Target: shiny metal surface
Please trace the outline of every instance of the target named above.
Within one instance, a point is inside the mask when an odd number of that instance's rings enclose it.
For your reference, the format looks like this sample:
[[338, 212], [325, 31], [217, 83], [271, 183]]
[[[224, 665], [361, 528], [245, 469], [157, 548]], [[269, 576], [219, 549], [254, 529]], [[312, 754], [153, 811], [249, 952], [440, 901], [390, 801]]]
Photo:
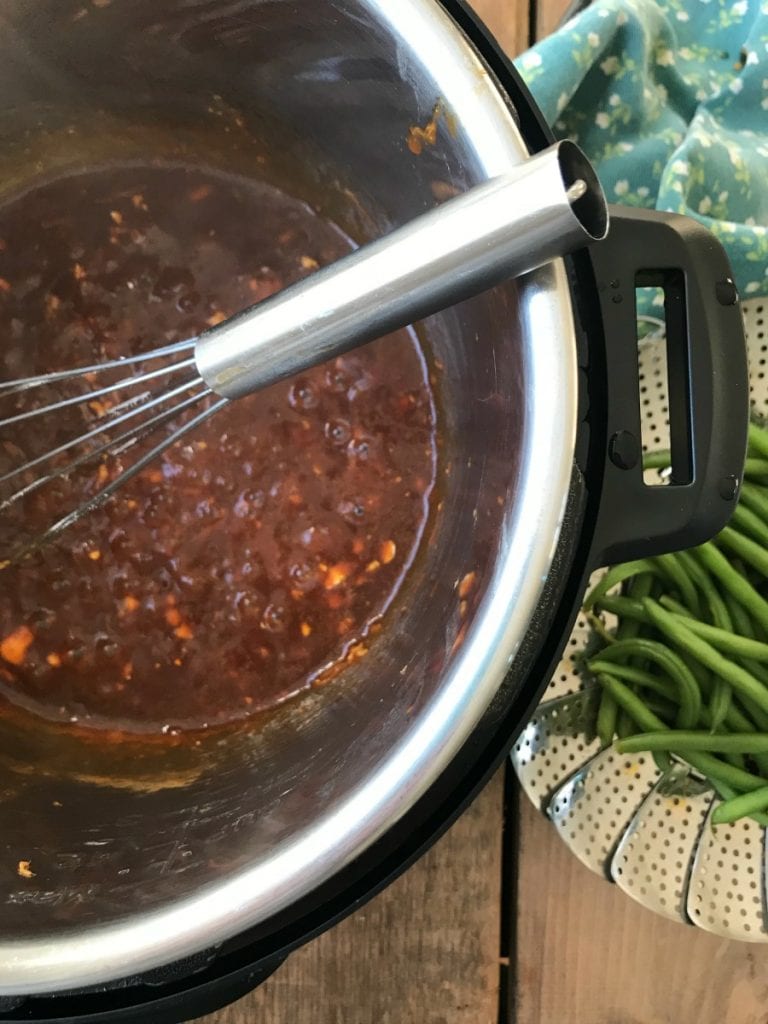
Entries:
[[607, 205], [600, 185], [582, 153], [571, 142], [561, 142], [504, 174], [476, 186], [264, 302], [202, 335], [194, 348], [198, 371], [210, 388], [226, 398], [236, 399], [428, 316], [606, 236], [608, 224]]
[[[377, 643], [339, 679], [246, 733], [171, 751], [114, 748], [107, 764], [79, 743], [0, 719], [0, 994], [56, 991], [105, 982], [176, 960], [241, 932], [305, 896], [389, 829], [450, 763], [490, 704], [515, 655], [550, 568], [568, 491], [575, 434], [577, 385], [573, 320], [563, 266], [557, 262], [427, 320], [420, 329], [439, 392], [442, 439], [439, 496], [419, 557]], [[0, 199], [43, 177], [119, 159], [204, 162], [277, 180], [344, 225], [359, 243], [407, 222], [438, 203], [436, 197], [509, 172], [527, 156], [513, 117], [485, 67], [434, 0], [144, 0], [86, 8], [73, 0], [8, 0], [0, 44]], [[444, 112], [434, 145], [415, 156], [406, 143], [410, 126], [429, 122], [437, 103]], [[457, 586], [468, 572], [475, 572], [474, 604], [462, 620]], [[15, 865], [30, 860], [34, 878], [20, 878]]]

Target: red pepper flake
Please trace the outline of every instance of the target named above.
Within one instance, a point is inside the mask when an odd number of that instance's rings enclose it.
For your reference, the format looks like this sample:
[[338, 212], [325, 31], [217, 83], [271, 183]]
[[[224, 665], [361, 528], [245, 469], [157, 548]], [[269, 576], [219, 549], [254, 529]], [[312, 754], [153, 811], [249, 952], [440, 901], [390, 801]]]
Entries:
[[46, 657], [46, 661], [49, 666], [55, 668], [59, 668], [62, 664], [62, 660], [60, 656], [54, 652], [50, 652]]
[[225, 321], [227, 317], [225, 313], [221, 311], [217, 311], [205, 321], [207, 324], [212, 327], [217, 325]]
[[17, 628], [0, 642], [0, 655], [6, 661], [14, 665], [19, 666], [23, 664], [28, 650], [34, 639], [34, 634], [25, 624]]
[[332, 566], [327, 570], [324, 582], [325, 589], [330, 590], [336, 588], [346, 581], [354, 566], [347, 562], [341, 562]]
[[20, 860], [18, 864], [17, 871], [19, 876], [26, 879], [31, 879], [35, 877], [35, 873], [31, 869], [31, 861], [27, 860]]
[[137, 610], [140, 606], [140, 601], [134, 596], [130, 594], [123, 598], [121, 605], [121, 610], [125, 613], [131, 613]]
[[101, 550], [95, 549], [88, 552], [88, 558], [93, 561], [97, 561], [101, 559]]
[[396, 555], [396, 543], [390, 539], [385, 541], [381, 544], [379, 556], [382, 563], [386, 565], [392, 562]]
[[381, 566], [381, 562], [375, 559], [370, 561], [366, 567], [366, 572], [371, 573], [378, 571]]
[[79, 281], [84, 279], [87, 275], [87, 273], [83, 266], [78, 262], [73, 265], [73, 275], [75, 279]]
[[180, 626], [182, 621], [180, 612], [175, 608], [169, 608], [165, 613], [165, 619], [168, 625], [172, 627], [176, 627]]
[[460, 629], [456, 636], [451, 648], [451, 654], [455, 654], [456, 652], [462, 645], [466, 636], [467, 628], [466, 622]]
[[148, 211], [148, 207], [146, 203], [143, 195], [139, 194], [135, 194], [131, 197], [131, 201], [134, 208], [144, 211]]
[[129, 661], [124, 664], [121, 671], [122, 678], [127, 681], [131, 680], [133, 671], [133, 667], [132, 662]]
[[183, 623], [174, 630], [176, 637], [183, 640], [190, 640], [194, 638], [194, 633], [188, 624]]
[[434, 146], [437, 140], [438, 121], [441, 114], [441, 106], [438, 102], [434, 108], [430, 119], [423, 128], [417, 125], [410, 126], [406, 140], [407, 145], [410, 151], [415, 155], [420, 155], [423, 151], [425, 145]]
[[121, 213], [115, 209], [110, 212], [110, 217], [113, 222], [114, 223], [119, 226], [123, 223], [123, 217]]
[[11, 291], [11, 284], [4, 278], [0, 278], [0, 291], [7, 293]]
[[348, 662], [354, 662], [359, 660], [367, 654], [368, 649], [366, 645], [362, 643], [359, 643], [350, 648], [345, 660]]
[[477, 573], [473, 571], [466, 574], [465, 575], [460, 582], [458, 590], [459, 596], [462, 600], [467, 598], [473, 589], [476, 581]]
[[302, 622], [300, 626], [301, 635], [306, 638], [310, 636], [312, 632], [312, 628], [308, 622]]
[[319, 268], [319, 264], [317, 260], [307, 255], [303, 255], [300, 259], [300, 263], [303, 269], [310, 270], [315, 270]]

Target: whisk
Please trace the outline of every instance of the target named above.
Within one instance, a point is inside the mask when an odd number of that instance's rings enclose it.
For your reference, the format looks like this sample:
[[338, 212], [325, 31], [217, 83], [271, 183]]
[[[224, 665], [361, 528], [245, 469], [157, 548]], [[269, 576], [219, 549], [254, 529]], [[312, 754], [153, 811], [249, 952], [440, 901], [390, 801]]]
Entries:
[[511, 172], [484, 182], [263, 302], [193, 338], [125, 358], [22, 379], [0, 382], [0, 399], [37, 394], [47, 386], [65, 381], [84, 381], [87, 386], [81, 394], [15, 412], [0, 421], [0, 429], [45, 416], [56, 416], [85, 402], [100, 410], [87, 431], [3, 473], [0, 482], [17, 488], [0, 502], [0, 514], [22, 498], [95, 459], [123, 455], [165, 425], [203, 405], [102, 487], [53, 524], [40, 540], [56, 535], [110, 497], [122, 485], [228, 403], [427, 316], [605, 236], [609, 225], [606, 203], [595, 174], [579, 148], [564, 141], [530, 159]]

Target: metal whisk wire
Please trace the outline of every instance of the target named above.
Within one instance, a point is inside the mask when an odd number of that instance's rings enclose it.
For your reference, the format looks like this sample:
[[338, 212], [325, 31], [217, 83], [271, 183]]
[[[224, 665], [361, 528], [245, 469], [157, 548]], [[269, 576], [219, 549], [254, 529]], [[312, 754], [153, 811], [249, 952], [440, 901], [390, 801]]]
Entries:
[[[90, 381], [95, 375], [164, 360], [160, 367], [121, 377], [107, 385], [1, 418], [0, 430], [35, 418], [96, 401], [126, 390], [139, 389], [111, 406], [97, 411], [90, 429], [0, 475], [0, 484], [23, 477], [31, 471], [54, 463], [69, 452], [75, 457], [21, 485], [0, 501], [0, 512], [55, 480], [65, 478], [83, 466], [102, 457], [118, 457], [142, 440], [213, 394], [195, 368], [194, 357], [173, 362], [169, 358], [194, 348], [197, 339], [190, 339], [122, 359], [0, 383], [0, 399], [78, 378]], [[229, 401], [218, 397], [213, 403], [175, 429], [95, 493], [87, 497], [73, 510], [60, 518], [33, 542], [34, 547], [58, 534], [91, 510], [102, 504], [122, 486], [186, 434], [195, 429]], [[179, 384], [156, 395], [144, 386], [153, 382], [162, 382], [184, 371], [195, 371]], [[128, 424], [128, 428], [115, 435], [115, 429]], [[84, 447], [79, 455], [73, 454]]]

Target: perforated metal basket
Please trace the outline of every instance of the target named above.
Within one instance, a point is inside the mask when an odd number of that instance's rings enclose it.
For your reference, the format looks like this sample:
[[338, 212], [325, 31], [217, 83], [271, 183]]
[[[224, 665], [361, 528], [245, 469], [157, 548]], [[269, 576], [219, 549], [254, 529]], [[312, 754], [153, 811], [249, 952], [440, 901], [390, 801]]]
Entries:
[[[602, 749], [594, 731], [599, 695], [596, 684], [582, 681], [574, 656], [589, 644], [592, 635], [585, 618], [579, 617], [559, 666], [535, 714], [521, 734], [511, 758], [524, 792], [546, 814], [570, 849], [587, 867], [617, 884], [632, 898], [667, 918], [691, 924], [724, 937], [754, 942], [768, 942], [766, 831], [750, 819], [713, 831], [708, 822], [718, 799], [711, 787], [687, 766], [677, 765], [663, 775], [650, 755], [620, 755], [612, 748]], [[640, 373], [644, 449], [667, 448], [669, 439], [666, 352], [662, 339], [652, 333], [640, 345]], [[768, 413], [768, 380], [765, 375], [768, 356], [768, 299], [743, 303], [749, 357], [751, 402], [762, 414]]]

